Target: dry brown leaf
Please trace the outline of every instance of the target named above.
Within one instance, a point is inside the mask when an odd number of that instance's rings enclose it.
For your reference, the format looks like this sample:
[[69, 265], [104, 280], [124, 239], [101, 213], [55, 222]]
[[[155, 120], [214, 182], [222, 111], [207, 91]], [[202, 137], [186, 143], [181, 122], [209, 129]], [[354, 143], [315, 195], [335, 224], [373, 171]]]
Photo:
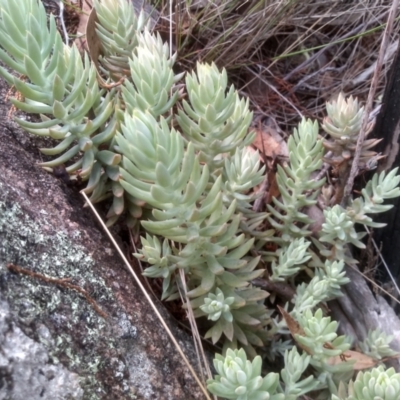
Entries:
[[282, 137], [272, 128], [268, 126], [263, 126], [260, 128], [255, 129], [256, 133], [255, 141], [251, 144], [260, 151], [260, 153], [265, 155], [266, 157], [274, 159], [278, 157], [288, 157], [288, 151], [286, 143]]
[[[332, 366], [351, 361], [356, 360], [352, 368], [356, 371], [367, 369], [375, 366], [379, 362], [384, 360], [376, 360], [371, 357], [359, 352], [351, 350], [349, 350], [337, 356], [331, 357], [328, 360], [328, 365]], [[294, 339], [296, 340], [295, 335], [305, 336], [304, 330], [300, 326], [298, 322], [287, 312], [281, 307], [277, 306], [285, 321]], [[304, 346], [296, 341], [299, 346], [300, 347], [309, 354], [313, 354], [312, 350]], [[328, 349], [336, 349], [331, 343], [325, 343], [324, 347]], [[392, 358], [396, 358], [400, 356], [396, 356]]]
[[104, 82], [99, 73], [98, 60], [99, 56], [101, 53], [101, 44], [100, 40], [97, 35], [96, 30], [96, 22], [98, 22], [97, 14], [95, 8], [93, 8], [90, 13], [87, 23], [86, 28], [86, 36], [87, 44], [91, 60], [95, 65], [97, 71], [98, 79]]
[[[365, 354], [354, 351], [349, 350], [342, 354], [334, 357], [329, 358], [328, 363], [330, 365], [335, 365], [352, 360], [357, 360], [353, 367], [355, 371], [369, 368], [373, 366], [378, 362], [373, 359], [365, 355]], [[284, 319], [293, 338], [296, 340], [295, 334], [296, 335], [306, 336], [304, 331], [296, 320], [287, 312], [281, 307], [277, 306]], [[312, 355], [313, 351], [300, 343], [296, 341], [299, 347], [301, 348], [309, 354]], [[324, 344], [324, 348], [331, 349], [336, 349], [331, 343], [328, 342]]]
[[272, 200], [273, 197], [277, 198], [281, 195], [280, 194], [279, 186], [276, 179], [276, 172], [275, 170], [272, 170], [268, 171], [268, 180], [269, 184], [268, 193], [265, 200], [265, 204], [269, 204], [273, 201]]
[[334, 366], [342, 363], [351, 361], [355, 360], [355, 364], [353, 365], [353, 369], [357, 371], [367, 369], [375, 366], [379, 361], [374, 359], [371, 357], [359, 352], [351, 350], [349, 350], [340, 355], [329, 358], [328, 365]]
[[299, 324], [288, 312], [278, 305], [277, 307], [285, 320], [286, 323], [293, 337], [296, 333], [302, 336], [306, 336], [304, 331], [300, 326]]
[[[281, 307], [279, 305], [277, 306], [285, 321], [291, 334], [295, 340], [296, 340], [295, 335], [298, 334], [296, 335], [306, 336], [304, 331], [300, 326], [298, 322], [287, 312]], [[296, 341], [298, 345], [301, 348], [309, 354], [313, 354], [312, 350], [301, 344]]]
[[82, 12], [79, 13], [79, 24], [77, 30], [77, 37], [75, 41], [75, 43], [78, 49], [82, 52], [86, 50], [87, 48], [85, 34], [89, 16], [91, 12], [92, 8], [92, 6], [88, 4], [87, 0], [86, 1], [82, 1]]
[[92, 61], [95, 65], [97, 74], [97, 80], [100, 86], [107, 89], [112, 89], [110, 88], [120, 85], [124, 80], [124, 76], [117, 82], [109, 84], [102, 78], [100, 73], [99, 66], [99, 57], [102, 52], [102, 47], [101, 42], [96, 32], [96, 24], [98, 21], [97, 14], [95, 8], [92, 8], [87, 22], [86, 31], [86, 39], [90, 57]]

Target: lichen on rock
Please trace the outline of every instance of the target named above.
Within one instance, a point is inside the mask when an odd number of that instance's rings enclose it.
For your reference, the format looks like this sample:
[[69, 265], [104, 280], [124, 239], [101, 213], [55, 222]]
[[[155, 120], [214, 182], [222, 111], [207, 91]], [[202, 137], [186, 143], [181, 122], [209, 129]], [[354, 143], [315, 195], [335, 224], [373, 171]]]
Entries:
[[[70, 387], [60, 383], [58, 395], [44, 395], [39, 399], [81, 399], [85, 400], [106, 399], [120, 400], [139, 399], [181, 400], [202, 398], [201, 393], [148, 305], [126, 271], [105, 235], [101, 232], [88, 209], [82, 210], [83, 200], [77, 191], [35, 165], [37, 149], [33, 141], [19, 130], [6, 116], [10, 105], [0, 103], [0, 110], [4, 123], [0, 131], [0, 291], [2, 303], [9, 311], [9, 326], [23, 338], [39, 349], [41, 364], [37, 371], [55, 371], [55, 377], [74, 377], [67, 380]], [[49, 278], [70, 279], [69, 283], [82, 287], [108, 317], [102, 318], [82, 294], [67, 287], [10, 271], [8, 263]], [[2, 378], [3, 399], [19, 399], [18, 394], [24, 387], [17, 375], [7, 372]], [[194, 351], [189, 336], [173, 327], [175, 334], [183, 344], [189, 358], [194, 359]], [[27, 357], [26, 348], [16, 345], [15, 350]], [[8, 371], [17, 368], [17, 364], [4, 361]], [[33, 393], [26, 398], [36, 400]], [[0, 93], [5, 84], [0, 81]], [[168, 315], [161, 309], [167, 319]]]

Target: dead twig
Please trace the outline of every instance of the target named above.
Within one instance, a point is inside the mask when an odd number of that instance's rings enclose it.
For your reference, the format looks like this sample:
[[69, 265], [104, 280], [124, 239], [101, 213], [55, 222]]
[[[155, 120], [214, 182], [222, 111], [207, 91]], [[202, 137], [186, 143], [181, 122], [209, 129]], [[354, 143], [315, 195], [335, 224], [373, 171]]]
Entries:
[[265, 202], [265, 199], [269, 189], [269, 177], [267, 172], [264, 177], [264, 179], [260, 187], [259, 191], [261, 194], [255, 201], [253, 207], [253, 211], [257, 212], [261, 211]]
[[103, 229], [113, 244], [123, 261], [129, 272], [134, 279], [156, 315], [165, 330], [165, 331], [173, 343], [177, 351], [188, 368], [191, 374], [199, 386], [204, 395], [207, 400], [211, 400], [211, 398], [202, 382], [184, 353], [182, 348], [171, 331], [154, 302], [145, 288], [142, 282], [129, 263], [126, 257], [117, 243], [109, 230], [94, 207], [90, 200], [85, 193], [81, 191], [82, 196], [95, 215]]
[[[317, 77], [318, 75], [322, 75], [324, 73], [333, 71], [337, 73], [341, 73], [343, 71], [347, 68], [346, 64], [338, 68], [336, 67], [332, 67], [328, 66], [318, 70], [312, 73], [307, 75], [296, 83], [292, 90], [294, 92], [300, 88], [307, 85], [310, 89], [316, 90], [318, 88], [316, 87], [314, 88], [309, 85], [305, 84], [309, 79]], [[336, 84], [331, 84], [332, 87], [336, 86]]]
[[396, 13], [399, 4], [399, 0], [394, 0], [389, 12], [387, 24], [383, 36], [377, 61], [376, 62], [376, 66], [369, 91], [361, 128], [359, 136], [357, 141], [357, 145], [349, 176], [344, 189], [344, 193], [341, 204], [345, 206], [348, 200], [352, 190], [354, 182], [359, 170], [359, 161], [362, 149], [362, 145], [365, 139], [369, 124], [369, 115], [372, 109], [375, 96], [379, 81], [379, 76], [384, 60], [393, 26]]
[[342, 42], [351, 37], [361, 32], [367, 28], [370, 24], [374, 23], [382, 17], [378, 16], [376, 19], [372, 19], [367, 21], [363, 24], [359, 25], [352, 30], [348, 32], [340, 38], [337, 39], [326, 45], [303, 62], [283, 77], [286, 81], [290, 79], [296, 74], [301, 71], [321, 56], [322, 54], [335, 45]]
[[41, 280], [44, 282], [52, 284], [74, 290], [83, 295], [96, 312], [105, 319], [109, 316], [97, 305], [95, 300], [83, 289], [79, 286], [70, 283], [70, 278], [56, 278], [48, 277], [42, 274], [38, 273], [32, 271], [18, 266], [14, 264], [8, 264], [7, 267], [10, 271], [37, 279]]
[[[250, 68], [246, 66], [246, 68], [248, 71], [256, 76], [273, 91], [285, 102], [289, 104], [298, 114], [301, 119], [304, 116], [302, 112], [285, 96], [283, 96], [277, 88], [261, 75]], [[263, 68], [268, 70], [268, 68], [266, 67], [261, 65], [256, 65], [261, 69]]]
[[288, 283], [284, 282], [273, 282], [266, 279], [256, 278], [251, 283], [255, 286], [265, 290], [269, 292], [274, 292], [283, 298], [288, 301], [292, 300], [296, 292]]

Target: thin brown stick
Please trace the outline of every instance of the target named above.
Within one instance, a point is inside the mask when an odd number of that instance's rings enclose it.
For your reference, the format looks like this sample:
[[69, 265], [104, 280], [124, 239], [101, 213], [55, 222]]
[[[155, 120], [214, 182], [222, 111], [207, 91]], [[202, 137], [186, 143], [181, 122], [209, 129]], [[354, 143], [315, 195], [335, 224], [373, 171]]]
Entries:
[[357, 145], [349, 176], [344, 189], [344, 193], [341, 204], [345, 206], [351, 193], [354, 183], [354, 181], [358, 173], [359, 169], [358, 165], [362, 149], [362, 145], [365, 139], [366, 133], [368, 129], [369, 121], [369, 115], [372, 109], [374, 99], [379, 81], [379, 75], [382, 67], [389, 42], [390, 35], [392, 31], [396, 12], [399, 4], [399, 0], [394, 0], [390, 9], [387, 24], [383, 36], [376, 64], [368, 96], [360, 132], [357, 142]]
[[99, 315], [105, 319], [109, 316], [103, 311], [100, 308], [92, 297], [83, 289], [79, 286], [73, 284], [69, 282], [70, 278], [54, 278], [46, 276], [18, 266], [14, 264], [8, 264], [7, 267], [10, 271], [31, 277], [37, 279], [44, 281], [44, 282], [53, 284], [77, 291], [85, 297], [88, 302]]
[[[298, 114], [302, 119], [303, 115], [301, 111], [285, 96], [283, 96], [277, 88], [260, 74], [256, 72], [250, 68], [246, 66], [246, 69], [251, 73], [255, 75], [258, 79], [264, 83], [273, 91], [285, 102], [291, 106]], [[257, 67], [262, 68], [268, 70], [268, 68], [257, 63]]]
[[[388, 274], [397, 293], [400, 297], [400, 289], [396, 281], [396, 280], [390, 270], [390, 269], [385, 260], [380, 249], [375, 241], [372, 237], [372, 233], [366, 225], [364, 225], [364, 227], [370, 236], [372, 240], [372, 243], [374, 247], [376, 252], [381, 260], [381, 261], [385, 268], [387, 273]], [[400, 304], [399, 300], [395, 299], [396, 302]], [[382, 288], [379, 289], [383, 291], [387, 294], [389, 294], [382, 289]], [[393, 300], [393, 296], [390, 295], [392, 298]]]
[[338, 39], [335, 40], [328, 44], [305, 60], [304, 62], [299, 65], [282, 78], [286, 81], [293, 77], [297, 73], [301, 71], [314, 61], [320, 57], [323, 53], [339, 42], [344, 40], [357, 34], [364, 30], [370, 25], [374, 23], [382, 17], [380, 14], [377, 18], [368, 20], [363, 24], [359, 25]]
[[265, 204], [265, 199], [269, 189], [269, 186], [268, 171], [265, 175], [259, 191], [261, 194], [255, 201], [253, 207], [253, 211], [258, 212], [260, 212]]
[[273, 282], [266, 279], [261, 278], [257, 278], [251, 281], [254, 286], [259, 287], [269, 292], [275, 292], [282, 297], [288, 301], [292, 300], [296, 292], [290, 285], [284, 282]]
[[[184, 271], [180, 268], [179, 274], [181, 281], [182, 287], [178, 286], [179, 293], [181, 298], [182, 304], [186, 304], [187, 307], [186, 312], [191, 328], [193, 339], [194, 344], [198, 361], [198, 365], [203, 381], [206, 381], [203, 374], [203, 368], [206, 371], [208, 380], [213, 378], [204, 350], [201, 336], [198, 330], [190, 300], [187, 295], [187, 289], [185, 275]], [[214, 400], [217, 400], [217, 398], [214, 394]]]
[[[317, 32], [324, 29], [328, 24], [326, 23], [322, 23], [322, 22], [324, 15], [322, 15], [316, 20], [314, 22], [311, 26], [307, 28], [306, 32], [299, 36], [297, 40], [294, 41], [285, 52], [285, 53], [289, 53], [300, 44], [300, 45], [305, 42], [308, 38], [312, 37]], [[335, 5], [332, 5], [327, 11], [327, 13], [331, 12], [334, 9]], [[271, 67], [278, 60], [273, 60], [270, 66]], [[316, 28], [315, 30], [313, 29]]]
[[[329, 65], [323, 68], [313, 72], [305, 76], [294, 85], [292, 89], [293, 91], [294, 92], [300, 88], [304, 86], [311, 86], [306, 84], [306, 82], [312, 78], [314, 78], [319, 75], [321, 75], [327, 72], [333, 71], [337, 73], [340, 73], [348, 68], [346, 64], [342, 66], [337, 68], [338, 67], [333, 67], [329, 66]], [[333, 87], [336, 85], [334, 84], [331, 86]]]
[[125, 79], [125, 75], [124, 77], [120, 78], [118, 82], [114, 82], [110, 84], [105, 83], [102, 79], [98, 79], [98, 84], [103, 88], [107, 89], [111, 89], [118, 86], [122, 85]]
[[166, 323], [161, 314], [154, 303], [149, 294], [146, 290], [143, 284], [129, 263], [126, 257], [117, 243], [109, 230], [97, 212], [90, 200], [85, 193], [81, 191], [82, 196], [84, 197], [86, 202], [89, 206], [95, 215], [103, 229], [113, 244], [123, 261], [132, 277], [134, 278], [137, 284], [151, 307], [171, 340], [182, 359], [188, 368], [191, 374], [197, 383], [204, 395], [207, 400], [211, 400], [210, 396], [203, 384], [197, 375], [188, 359], [184, 353], [181, 347]]
[[399, 299], [394, 296], [378, 284], [372, 279], [367, 276], [356, 267], [356, 266], [349, 264], [350, 267], [356, 272], [369, 282], [380, 291], [382, 292], [389, 297], [395, 302], [399, 304], [400, 304], [400, 303]]
[[[267, 168], [268, 168], [268, 165], [266, 157], [266, 153], [264, 145], [264, 141], [263, 140], [261, 141], [262, 145], [262, 149], [263, 151], [261, 156], [263, 160], [266, 170], [263, 182], [262, 183], [259, 192], [260, 192], [260, 196], [255, 200], [253, 207], [253, 211], [260, 212], [264, 204], [262, 203], [265, 203], [266, 195], [269, 189], [269, 176]], [[261, 130], [261, 120], [259, 120], [259, 130]]]
[[[292, 78], [295, 74], [301, 71], [323, 54], [323, 53], [336, 44], [335, 41], [333, 42], [328, 44], [323, 48], [309, 57], [303, 62], [283, 77], [283, 80], [287, 81]], [[361, 27], [359, 26], [349, 32], [341, 38], [339, 40], [346, 38], [358, 33], [361, 29]]]

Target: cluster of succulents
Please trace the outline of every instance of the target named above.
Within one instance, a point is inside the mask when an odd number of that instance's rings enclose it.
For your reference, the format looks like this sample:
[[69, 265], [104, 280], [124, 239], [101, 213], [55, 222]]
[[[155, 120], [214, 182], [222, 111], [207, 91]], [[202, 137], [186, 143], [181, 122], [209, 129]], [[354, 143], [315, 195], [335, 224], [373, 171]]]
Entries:
[[[163, 279], [162, 300], [175, 300], [186, 292], [185, 304], [204, 325], [205, 337], [224, 342], [225, 356], [217, 355], [214, 363], [218, 375], [207, 384], [211, 392], [227, 399], [259, 399], [292, 400], [317, 389], [321, 399], [360, 399], [360, 392], [371, 399], [384, 393], [399, 395], [398, 378], [389, 370], [374, 369], [370, 374], [382, 376], [382, 383], [370, 388], [362, 375], [343, 389], [354, 373], [350, 362], [332, 366], [329, 359], [345, 354], [352, 340], [336, 334], [337, 324], [323, 313], [321, 304], [341, 295], [340, 287], [349, 282], [344, 269], [346, 262], [353, 261], [347, 251], [348, 243], [363, 248], [363, 233], [355, 230], [355, 223], [379, 227], [368, 214], [384, 212], [392, 206], [383, 204], [384, 200], [400, 196], [398, 170], [374, 175], [359, 197], [344, 206], [338, 204], [320, 172], [324, 159], [333, 166], [339, 182], [345, 177], [354, 153], [364, 111], [355, 100], [341, 97], [327, 105], [328, 116], [322, 126], [330, 138], [320, 139], [318, 122], [303, 119], [288, 141], [289, 162], [277, 166], [276, 179], [280, 194], [267, 205], [268, 213], [253, 211], [253, 204], [258, 195], [256, 188], [264, 179], [265, 167], [261, 167], [259, 154], [248, 148], [255, 136], [248, 130], [253, 119], [248, 104], [228, 82], [227, 72], [212, 65], [198, 63], [196, 70], [186, 75], [175, 72], [176, 57], [158, 35], [151, 33], [144, 13], [137, 14], [128, 0], [94, 0], [97, 17], [96, 36], [102, 50], [91, 62], [87, 53], [82, 57], [75, 45], [65, 46], [52, 16], [48, 18], [41, 3], [36, 0], [0, 1], [0, 59], [9, 69], [0, 66], [0, 73], [25, 99], [11, 99], [20, 110], [39, 115], [33, 122], [17, 117], [17, 122], [29, 132], [59, 141], [53, 148], [40, 149], [45, 155], [58, 157], [40, 164], [49, 171], [63, 163], [71, 177], [86, 182], [85, 191], [94, 202], [108, 199], [110, 206], [107, 216], [109, 226], [120, 219], [129, 226], [146, 230], [141, 249], [135, 256], [146, 262], [144, 276]], [[300, 347], [308, 350], [300, 354], [293, 342], [283, 341], [288, 333], [285, 321], [264, 301], [271, 295], [252, 283], [260, 276], [274, 283], [296, 284], [294, 299], [283, 305], [305, 334], [293, 335]], [[362, 344], [364, 352], [376, 358], [392, 355], [389, 345], [391, 338], [374, 330]], [[270, 373], [262, 379], [260, 354], [267, 354], [282, 355], [285, 365], [280, 374]], [[376, 154], [369, 150], [377, 141], [365, 140], [360, 159], [365, 165]], [[324, 204], [320, 228], [313, 226], [312, 209]], [[267, 251], [264, 245], [271, 241], [277, 249]], [[308, 281], [299, 282], [299, 274], [308, 275]]]
[[342, 286], [350, 282], [346, 276], [344, 268], [345, 266], [343, 260], [335, 261], [326, 260], [324, 265], [319, 267], [315, 268], [315, 274], [311, 280], [307, 284], [304, 282], [298, 285], [296, 289], [296, 293], [293, 300], [294, 305], [293, 310], [294, 315], [301, 314], [310, 309], [314, 309], [318, 304], [337, 298], [341, 296], [341, 286]]
[[318, 122], [303, 119], [288, 141], [289, 165], [282, 167], [278, 165], [278, 169], [276, 177], [282, 199], [273, 198], [274, 207], [268, 204], [268, 209], [271, 214], [269, 220], [272, 226], [281, 232], [281, 239], [288, 244], [293, 238], [309, 236], [311, 232], [307, 229], [307, 225], [311, 224], [312, 220], [303, 210], [307, 207], [311, 207], [317, 203], [318, 190], [325, 182], [324, 178], [314, 180], [312, 175], [322, 167], [324, 150], [322, 140], [318, 138]]
[[260, 356], [256, 356], [252, 361], [248, 360], [246, 354], [243, 349], [237, 350], [228, 349], [225, 356], [217, 355], [214, 361], [214, 365], [217, 375], [212, 379], [208, 381], [208, 388], [210, 392], [222, 398], [240, 400], [296, 400], [299, 396], [324, 386], [323, 384], [312, 376], [302, 379], [302, 375], [309, 365], [311, 357], [304, 353], [300, 355], [294, 346], [291, 351], [286, 351], [284, 357], [285, 363], [285, 367], [280, 374], [270, 372], [265, 377], [261, 377], [262, 361]]
[[[214, 366], [217, 373], [214, 378], [208, 381], [208, 388], [210, 392], [224, 399], [245, 400], [296, 400], [301, 396], [315, 390], [319, 391], [319, 398], [331, 400], [398, 400], [400, 391], [400, 374], [395, 372], [394, 368], [385, 370], [383, 366], [375, 367], [366, 372], [360, 371], [355, 378], [347, 383], [341, 380], [337, 387], [324, 372], [317, 376], [311, 375], [301, 380], [305, 370], [311, 365], [315, 364], [313, 357], [304, 353], [300, 355], [295, 346], [290, 351], [286, 350], [284, 357], [285, 366], [279, 374], [271, 372], [265, 376], [261, 377], [261, 357], [257, 356], [252, 361], [248, 360], [246, 354], [243, 349], [237, 350], [228, 349], [225, 356], [217, 355], [214, 361]], [[348, 368], [348, 375], [354, 374], [350, 362]], [[331, 354], [341, 352], [336, 350], [330, 350]]]
[[385, 370], [382, 365], [369, 371], [363, 372], [359, 372], [355, 380], [351, 380], [348, 386], [343, 384], [340, 389], [340, 393], [332, 395], [332, 400], [375, 400], [379, 399], [386, 400], [395, 400], [399, 398], [400, 388], [400, 374], [395, 372], [394, 368], [392, 368]]
[[358, 344], [363, 353], [373, 358], [373, 359], [380, 360], [385, 357], [395, 356], [397, 353], [390, 348], [389, 344], [393, 339], [393, 335], [388, 335], [378, 330], [375, 330], [368, 332], [367, 337], [363, 341]]
[[262, 379], [261, 375], [262, 361], [260, 356], [256, 356], [252, 361], [247, 360], [247, 356], [243, 349], [237, 350], [228, 349], [225, 357], [218, 355], [214, 360], [214, 364], [217, 374], [213, 380], [208, 383], [208, 389], [214, 394], [223, 398], [242, 400], [260, 399], [281, 400], [285, 399], [284, 394], [276, 393], [279, 385], [279, 376], [275, 373], [270, 373]]
[[[323, 122], [322, 127], [331, 138], [324, 140], [324, 147], [332, 152], [332, 158], [326, 160], [334, 165], [339, 166], [339, 169], [346, 169], [353, 159], [362, 122], [362, 117], [365, 109], [359, 105], [358, 100], [350, 96], [347, 100], [341, 92], [337, 99], [327, 104], [326, 110], [328, 115]], [[371, 149], [380, 141], [376, 139], [368, 139], [363, 141], [359, 162], [364, 168], [370, 159], [378, 155]]]

